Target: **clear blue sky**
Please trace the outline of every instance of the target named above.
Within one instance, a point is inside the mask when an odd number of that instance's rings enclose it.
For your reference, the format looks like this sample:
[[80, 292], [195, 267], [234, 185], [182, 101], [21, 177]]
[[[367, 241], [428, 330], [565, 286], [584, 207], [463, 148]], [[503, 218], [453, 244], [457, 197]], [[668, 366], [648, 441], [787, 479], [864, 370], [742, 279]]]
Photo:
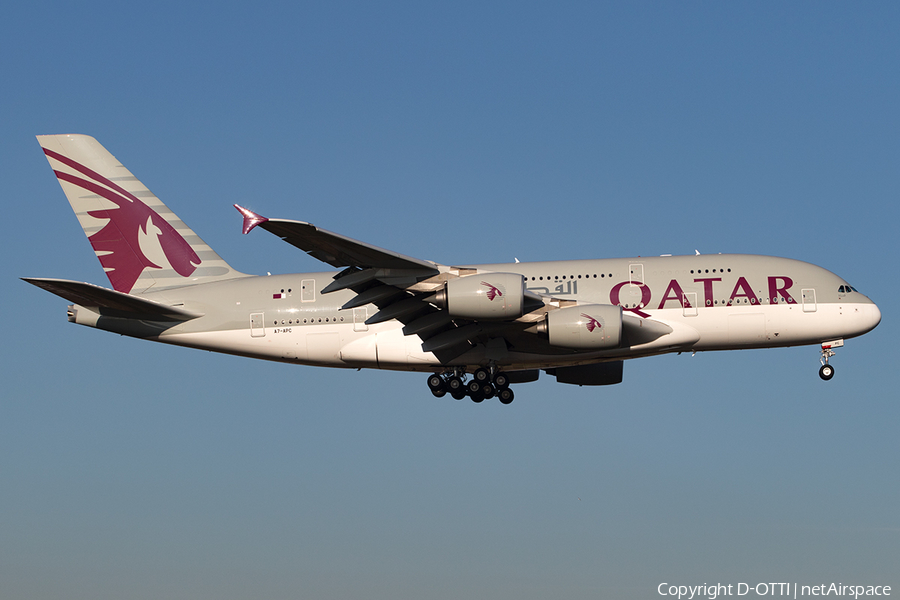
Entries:
[[[0, 187], [5, 218], [0, 286], [7, 315], [0, 358], [4, 384], [0, 406], [0, 597], [120, 599], [654, 598], [658, 583], [833, 582], [900, 586], [900, 457], [895, 304], [898, 296], [897, 237], [900, 168], [900, 4], [887, 2], [697, 3], [210, 3], [37, 2], [8, 5], [0, 22]], [[66, 323], [66, 302], [17, 280], [22, 276], [64, 277], [108, 285], [33, 136], [48, 133], [93, 134], [238, 270], [254, 273], [320, 270], [321, 264], [264, 232], [242, 237], [235, 202], [269, 216], [303, 220], [407, 254], [447, 263], [730, 252], [764, 253], [807, 260], [837, 272], [881, 305], [883, 323], [838, 351], [834, 381], [819, 381], [817, 347], [660, 357], [629, 362], [622, 385], [602, 389], [558, 385], [550, 378], [519, 387], [513, 405], [433, 399], [421, 374], [342, 371], [273, 364], [136, 341]]]

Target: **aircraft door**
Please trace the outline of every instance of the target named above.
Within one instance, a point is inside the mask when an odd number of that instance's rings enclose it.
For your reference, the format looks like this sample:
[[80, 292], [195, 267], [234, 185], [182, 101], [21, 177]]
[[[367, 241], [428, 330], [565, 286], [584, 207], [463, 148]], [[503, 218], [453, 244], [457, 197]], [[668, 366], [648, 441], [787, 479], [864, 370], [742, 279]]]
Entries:
[[643, 270], [643, 264], [629, 264], [630, 278], [630, 283], [633, 285], [639, 285], [644, 283]]
[[802, 306], [803, 312], [816, 312], [817, 309], [815, 289], [801, 289], [802, 301]]
[[308, 302], [315, 302], [315, 279], [305, 279], [301, 281], [301, 302], [305, 303]]
[[368, 326], [365, 322], [367, 318], [367, 309], [364, 305], [364, 307], [353, 308], [353, 330], [358, 332], [361, 331], [368, 331]]
[[683, 316], [687, 317], [696, 316], [698, 315], [697, 292], [688, 292], [683, 295], [682, 301], [683, 307]]
[[250, 331], [251, 337], [265, 337], [265, 328], [264, 313], [251, 313], [250, 318]]

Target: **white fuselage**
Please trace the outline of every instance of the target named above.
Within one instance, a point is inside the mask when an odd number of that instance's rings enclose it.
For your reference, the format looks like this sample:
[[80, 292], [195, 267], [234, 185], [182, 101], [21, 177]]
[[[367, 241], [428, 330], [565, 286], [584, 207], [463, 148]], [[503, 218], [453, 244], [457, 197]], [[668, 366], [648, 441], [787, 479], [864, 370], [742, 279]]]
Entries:
[[145, 296], [201, 313], [205, 316], [167, 329], [155, 337], [157, 341], [264, 359], [320, 366], [430, 371], [449, 366], [474, 366], [493, 362], [509, 370], [575, 365], [681, 351], [707, 351], [814, 344], [861, 335], [879, 323], [881, 315], [875, 303], [846, 285], [842, 279], [821, 267], [794, 260], [749, 255], [712, 255], [503, 264], [474, 266], [478, 273], [509, 272], [524, 274], [529, 291], [559, 300], [623, 306], [625, 318], [665, 324], [673, 331], [650, 341], [604, 350], [586, 352], [531, 345], [534, 333], [520, 333], [521, 344], [511, 337], [509, 347], [498, 350], [479, 343], [447, 362], [422, 349], [422, 340], [416, 335], [402, 335], [403, 324], [395, 320], [369, 325], [364, 322], [379, 309], [372, 305], [343, 310], [341, 306], [355, 295], [350, 289], [323, 295], [319, 291], [333, 280], [334, 272], [255, 277], [168, 290]]

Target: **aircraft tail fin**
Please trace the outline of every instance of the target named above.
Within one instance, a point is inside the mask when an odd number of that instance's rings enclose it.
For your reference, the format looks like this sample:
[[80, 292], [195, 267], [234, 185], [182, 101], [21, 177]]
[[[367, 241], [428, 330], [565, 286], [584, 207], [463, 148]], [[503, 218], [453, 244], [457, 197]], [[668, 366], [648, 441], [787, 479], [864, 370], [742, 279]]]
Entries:
[[36, 136], [55, 174], [114, 289], [119, 292], [140, 294], [151, 289], [155, 290], [244, 276], [228, 264], [154, 195], [92, 136], [67, 134]]

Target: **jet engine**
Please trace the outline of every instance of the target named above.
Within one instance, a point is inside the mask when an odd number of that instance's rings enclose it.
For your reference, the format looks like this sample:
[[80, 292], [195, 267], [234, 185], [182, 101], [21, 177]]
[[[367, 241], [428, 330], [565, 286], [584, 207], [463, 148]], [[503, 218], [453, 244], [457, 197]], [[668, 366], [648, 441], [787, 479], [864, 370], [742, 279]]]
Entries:
[[525, 304], [525, 283], [523, 275], [510, 273], [487, 273], [467, 276], [449, 280], [444, 288], [438, 291], [430, 301], [439, 307], [446, 309], [451, 316], [479, 320], [510, 320], [519, 318], [524, 314]]
[[545, 320], [538, 323], [538, 332], [547, 336], [551, 345], [561, 347], [585, 350], [597, 350], [616, 347], [620, 345], [622, 334], [622, 307], [612, 305], [587, 304], [568, 307], [548, 312]]

